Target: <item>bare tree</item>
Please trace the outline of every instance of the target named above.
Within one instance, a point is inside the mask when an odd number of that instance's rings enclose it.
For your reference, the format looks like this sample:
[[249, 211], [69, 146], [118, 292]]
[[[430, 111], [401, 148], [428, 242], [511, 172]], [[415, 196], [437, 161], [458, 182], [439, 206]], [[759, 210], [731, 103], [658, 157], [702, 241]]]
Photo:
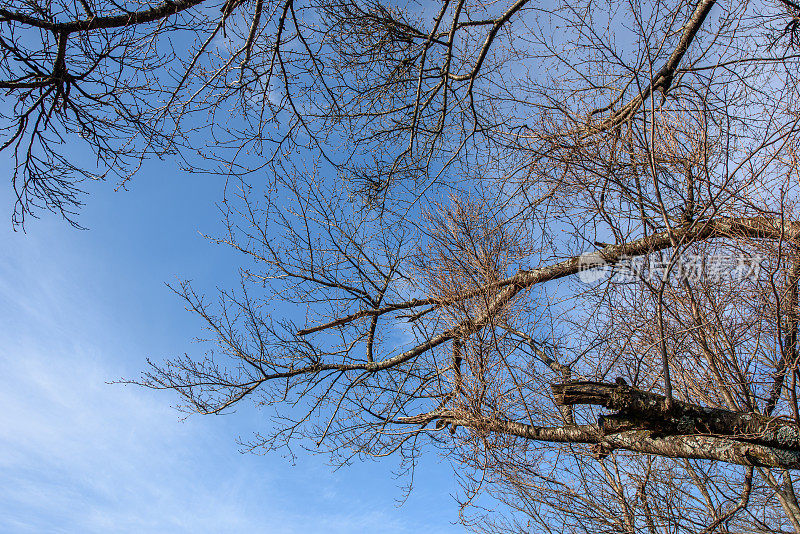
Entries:
[[520, 532], [800, 532], [800, 507], [795, 492], [800, 459], [798, 320], [798, 90], [800, 6], [788, 0], [723, 4], [713, 1], [503, 3], [455, 1], [401, 5], [368, 0], [173, 2], [98, 6], [88, 0], [79, 4], [13, 1], [0, 10], [3, 88], [14, 100], [5, 107], [6, 148], [15, 154], [18, 221], [39, 206], [69, 214], [77, 201], [75, 179], [104, 175], [68, 160], [58, 142], [78, 136], [95, 152], [99, 166], [127, 178], [145, 156], [176, 154], [192, 169], [228, 175], [229, 189], [223, 207], [228, 232], [215, 240], [243, 252], [243, 284], [211, 303], [186, 283], [174, 289], [208, 325], [213, 350], [205, 357], [184, 357], [153, 365], [139, 383], [174, 390], [192, 413], [223, 413], [246, 399], [274, 408], [274, 420], [249, 446], [270, 449], [299, 443], [343, 461], [356, 456], [399, 456], [410, 469], [421, 452], [435, 448], [455, 461], [464, 486], [461, 520], [478, 530]]

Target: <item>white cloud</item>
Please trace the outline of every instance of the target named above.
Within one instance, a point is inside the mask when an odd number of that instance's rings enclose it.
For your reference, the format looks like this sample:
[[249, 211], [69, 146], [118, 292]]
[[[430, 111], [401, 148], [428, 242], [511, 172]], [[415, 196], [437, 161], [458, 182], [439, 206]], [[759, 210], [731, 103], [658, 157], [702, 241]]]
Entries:
[[[186, 323], [165, 323], [172, 309], [180, 314], [180, 306], [144, 263], [131, 263], [131, 258], [143, 257], [149, 250], [119, 258], [108, 251], [123, 232], [108, 232], [109, 243], [82, 241], [98, 234], [54, 234], [45, 238], [0, 233], [0, 246], [15, 253], [0, 257], [0, 475], [0, 532], [129, 533], [211, 533], [242, 532], [275, 534], [316, 533], [407, 533], [424, 529], [432, 534], [447, 530], [449, 517], [430, 499], [422, 499], [417, 508], [393, 506], [400, 492], [386, 476], [387, 464], [358, 465], [335, 473], [317, 456], [301, 456], [294, 468], [278, 455], [242, 455], [237, 452], [235, 436], [249, 436], [264, 415], [245, 410], [229, 417], [193, 417], [180, 423], [180, 414], [170, 408], [171, 394], [106, 382], [136, 373], [149, 353], [158, 358], [166, 351], [181, 351], [194, 332], [181, 331]], [[439, 497], [451, 505], [446, 488]]]
[[198, 520], [210, 527], [216, 517], [233, 518], [245, 516], [233, 510], [238, 504], [228, 502], [225, 495], [211, 495], [196, 472], [192, 473], [192, 445], [203, 443], [198, 423], [179, 424], [175, 413], [143, 391], [105, 383], [113, 374], [98, 361], [96, 355], [86, 350], [70, 351], [44, 344], [20, 344], [4, 352], [0, 361], [0, 405], [4, 406], [0, 420], [0, 467], [7, 482], [0, 489], [0, 500], [8, 507], [3, 516], [18, 524], [15, 530], [26, 526], [35, 531], [45, 521], [70, 531], [98, 532], [197, 531]]
[[[339, 512], [284, 512], [290, 484], [279, 490], [275, 478], [265, 471], [249, 472], [236, 465], [265, 468], [264, 458], [236, 454], [231, 442], [211, 430], [215, 419], [192, 418], [180, 424], [176, 413], [146, 390], [104, 383], [113, 374], [91, 351], [79, 350], [69, 354], [44, 349], [47, 343], [16, 347], [1, 354], [0, 373], [0, 473], [5, 483], [0, 488], [0, 530], [10, 532], [237, 532], [292, 533], [409, 532], [389, 503], [379, 501], [370, 508], [365, 502], [353, 501]], [[300, 469], [297, 477], [318, 487], [306, 490], [316, 501], [338, 499], [335, 477], [315, 478]]]

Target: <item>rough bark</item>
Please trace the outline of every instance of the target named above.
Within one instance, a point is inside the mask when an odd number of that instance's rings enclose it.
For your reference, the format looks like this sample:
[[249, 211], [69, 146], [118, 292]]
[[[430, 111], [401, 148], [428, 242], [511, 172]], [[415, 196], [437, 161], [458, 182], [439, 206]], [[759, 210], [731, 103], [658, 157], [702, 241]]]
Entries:
[[756, 413], [737, 412], [718, 408], [710, 408], [676, 400], [668, 407], [664, 396], [634, 388], [622, 383], [612, 384], [593, 382], [569, 382], [552, 386], [556, 402], [560, 405], [572, 406], [580, 404], [599, 405], [618, 412], [614, 414], [600, 417], [598, 427], [606, 435], [632, 430], [648, 430], [660, 435], [712, 436], [753, 443], [800, 452], [800, 428], [796, 423], [777, 417], [771, 417]]
[[610, 434], [605, 432], [600, 424], [570, 425], [555, 427], [545, 427], [487, 417], [467, 417], [445, 409], [428, 414], [402, 418], [398, 422], [406, 424], [427, 424], [436, 420], [439, 428], [445, 426], [441, 422], [454, 426], [461, 426], [479, 432], [503, 434], [541, 442], [596, 445], [601, 458], [616, 449], [671, 458], [699, 459], [719, 461], [747, 466], [788, 469], [793, 470], [800, 469], [800, 449], [773, 447], [753, 442], [708, 435], [664, 435], [649, 429], [625, 430]]

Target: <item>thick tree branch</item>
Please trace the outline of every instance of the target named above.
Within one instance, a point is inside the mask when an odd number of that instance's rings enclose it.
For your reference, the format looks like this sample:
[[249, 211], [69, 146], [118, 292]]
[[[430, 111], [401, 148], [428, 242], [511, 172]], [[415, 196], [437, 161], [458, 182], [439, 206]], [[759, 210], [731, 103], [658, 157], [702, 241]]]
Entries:
[[[627, 104], [603, 121], [589, 132], [589, 135], [608, 130], [618, 126], [629, 120], [640, 107], [654, 92], [660, 90], [664, 95], [669, 90], [680, 62], [700, 29], [716, 0], [701, 0], [697, 5], [690, 19], [685, 23], [680, 41], [662, 68], [657, 72], [648, 85], [643, 88], [640, 93]], [[607, 110], [608, 107], [593, 111], [591, 115]]]
[[618, 412], [609, 416], [601, 416], [598, 425], [603, 434], [609, 435], [630, 430], [648, 430], [665, 435], [705, 435], [731, 439], [791, 450], [800, 454], [800, 426], [781, 418], [767, 416], [756, 413], [737, 412], [718, 408], [710, 408], [674, 399], [668, 408], [664, 396], [631, 387], [623, 383], [611, 384], [596, 382], [569, 382], [552, 386], [556, 403], [560, 405], [599, 405]]
[[15, 22], [52, 31], [56, 33], [71, 33], [79, 31], [84, 31], [122, 27], [151, 22], [170, 16], [200, 4], [206, 0], [179, 0], [173, 1], [169, 0], [145, 10], [104, 17], [93, 16], [88, 18], [66, 22], [54, 22], [0, 8], [0, 22]]
[[545, 427], [485, 417], [466, 418], [446, 410], [423, 415], [398, 419], [400, 424], [427, 424], [436, 420], [442, 420], [446, 423], [473, 429], [479, 432], [503, 434], [541, 442], [597, 445], [608, 452], [618, 449], [671, 458], [678, 458], [712, 460], [748, 466], [779, 468], [800, 470], [800, 450], [790, 450], [712, 436], [688, 435], [675, 435], [663, 436], [649, 430], [631, 430], [607, 435], [598, 424]]
[[301, 336], [344, 325], [362, 318], [389, 313], [394, 311], [429, 305], [443, 306], [468, 299], [506, 286], [516, 286], [518, 291], [536, 284], [566, 277], [597, 266], [612, 265], [623, 259], [647, 254], [673, 247], [673, 239], [684, 244], [715, 238], [726, 238], [739, 237], [755, 239], [779, 239], [796, 240], [800, 234], [800, 222], [785, 223], [780, 220], [761, 217], [721, 218], [705, 221], [696, 221], [688, 226], [673, 228], [671, 239], [669, 231], [660, 232], [628, 243], [607, 246], [593, 253], [574, 256], [560, 262], [530, 270], [522, 270], [513, 276], [448, 298], [438, 298], [412, 299], [406, 302], [389, 304], [377, 308], [362, 310], [344, 317], [319, 325], [300, 330], [296, 335]]

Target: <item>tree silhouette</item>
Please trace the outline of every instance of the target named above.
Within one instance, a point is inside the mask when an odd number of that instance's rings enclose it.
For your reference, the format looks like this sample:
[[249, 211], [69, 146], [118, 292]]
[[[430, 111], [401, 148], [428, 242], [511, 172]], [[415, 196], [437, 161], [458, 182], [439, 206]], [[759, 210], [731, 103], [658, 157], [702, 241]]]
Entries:
[[[74, 220], [79, 180], [114, 173], [123, 183], [147, 156], [178, 157], [193, 171], [225, 174], [229, 187], [222, 206], [228, 231], [215, 240], [243, 252], [242, 286], [210, 302], [186, 282], [174, 289], [207, 324], [212, 352], [155, 363], [138, 383], [176, 391], [189, 412], [221, 413], [248, 399], [273, 410], [274, 419], [249, 445], [268, 449], [298, 444], [345, 462], [353, 457], [397, 455], [412, 469], [418, 454], [435, 449], [453, 460], [464, 485], [461, 520], [477, 530], [519, 532], [800, 532], [800, 511], [794, 487], [800, 462], [800, 417], [797, 400], [798, 204], [797, 5], [790, 1], [719, 2], [465, 2], [386, 4], [371, 0], [253, 1], [96, 4], [86, 0], [78, 4], [12, 1], [0, 10], [1, 86], [6, 92], [4, 148], [16, 157], [17, 222], [45, 207]], [[66, 141], [85, 143], [96, 155], [96, 166], [81, 166], [64, 151]]]

